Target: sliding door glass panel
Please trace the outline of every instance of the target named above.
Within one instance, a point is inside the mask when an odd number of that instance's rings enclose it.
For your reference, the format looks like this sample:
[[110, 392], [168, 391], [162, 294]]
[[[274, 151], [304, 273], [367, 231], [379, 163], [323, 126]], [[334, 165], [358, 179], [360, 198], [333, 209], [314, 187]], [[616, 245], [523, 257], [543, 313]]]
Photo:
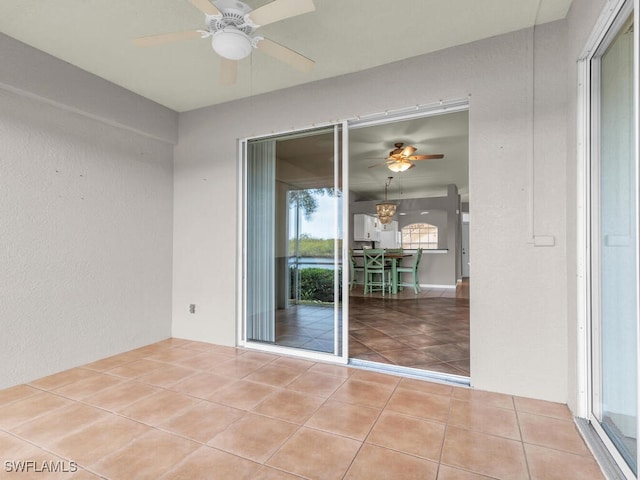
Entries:
[[248, 342], [259, 342], [337, 355], [341, 355], [342, 295], [342, 218], [340, 130], [332, 127], [291, 135], [285, 135], [265, 140], [251, 140], [247, 141], [246, 216], [246, 334]]
[[633, 16], [625, 16], [624, 20], [617, 24], [617, 30], [593, 62], [594, 105], [597, 113], [594, 119], [594, 141], [595, 159], [592, 172], [593, 186], [592, 222], [593, 230], [593, 325], [594, 351], [593, 408], [595, 417], [608, 437], [633, 472], [637, 472], [637, 428], [638, 422], [637, 319], [637, 219], [636, 202], [638, 194], [635, 148], [634, 63]]

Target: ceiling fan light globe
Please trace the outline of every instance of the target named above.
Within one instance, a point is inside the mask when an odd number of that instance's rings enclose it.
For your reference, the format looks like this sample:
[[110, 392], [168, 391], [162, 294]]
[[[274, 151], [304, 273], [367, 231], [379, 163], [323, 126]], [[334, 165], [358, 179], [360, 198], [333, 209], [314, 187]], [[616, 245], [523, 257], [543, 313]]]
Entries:
[[233, 27], [228, 27], [216, 33], [212, 37], [212, 47], [215, 52], [222, 57], [231, 60], [240, 60], [249, 56], [253, 48], [251, 40], [245, 33]]
[[397, 162], [393, 162], [388, 165], [388, 169], [392, 171], [397, 173], [406, 171], [414, 165], [410, 162], [400, 161]]

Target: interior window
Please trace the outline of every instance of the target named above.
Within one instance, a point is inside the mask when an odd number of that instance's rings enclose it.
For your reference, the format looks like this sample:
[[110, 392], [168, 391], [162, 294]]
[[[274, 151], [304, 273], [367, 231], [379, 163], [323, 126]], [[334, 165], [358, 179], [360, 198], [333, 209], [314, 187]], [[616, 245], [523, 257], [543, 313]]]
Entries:
[[427, 223], [417, 223], [408, 225], [402, 228], [401, 232], [402, 242], [402, 248], [407, 249], [416, 249], [420, 248], [425, 249], [438, 249], [438, 227]]

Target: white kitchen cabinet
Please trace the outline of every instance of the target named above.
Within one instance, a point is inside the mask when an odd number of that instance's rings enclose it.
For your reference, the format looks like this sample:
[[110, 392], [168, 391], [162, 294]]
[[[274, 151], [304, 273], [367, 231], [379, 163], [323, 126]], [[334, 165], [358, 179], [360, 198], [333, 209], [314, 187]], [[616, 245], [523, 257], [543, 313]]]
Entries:
[[397, 221], [393, 221], [388, 224], [381, 224], [381, 231], [390, 231], [397, 232], [398, 230], [398, 223]]
[[367, 214], [354, 214], [354, 227], [353, 231], [354, 235], [354, 241], [380, 241], [380, 224], [378, 218]]
[[400, 248], [400, 244], [398, 230], [398, 221], [393, 221], [390, 223], [381, 225], [380, 240], [379, 248]]

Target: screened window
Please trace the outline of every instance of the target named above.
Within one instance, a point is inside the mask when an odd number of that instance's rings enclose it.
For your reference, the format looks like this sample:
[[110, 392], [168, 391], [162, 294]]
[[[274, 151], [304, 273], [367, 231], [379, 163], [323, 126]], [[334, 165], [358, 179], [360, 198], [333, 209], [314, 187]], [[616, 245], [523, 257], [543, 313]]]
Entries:
[[438, 249], [438, 227], [425, 223], [409, 224], [402, 228], [401, 232], [403, 249], [416, 249], [420, 248], [425, 249]]

